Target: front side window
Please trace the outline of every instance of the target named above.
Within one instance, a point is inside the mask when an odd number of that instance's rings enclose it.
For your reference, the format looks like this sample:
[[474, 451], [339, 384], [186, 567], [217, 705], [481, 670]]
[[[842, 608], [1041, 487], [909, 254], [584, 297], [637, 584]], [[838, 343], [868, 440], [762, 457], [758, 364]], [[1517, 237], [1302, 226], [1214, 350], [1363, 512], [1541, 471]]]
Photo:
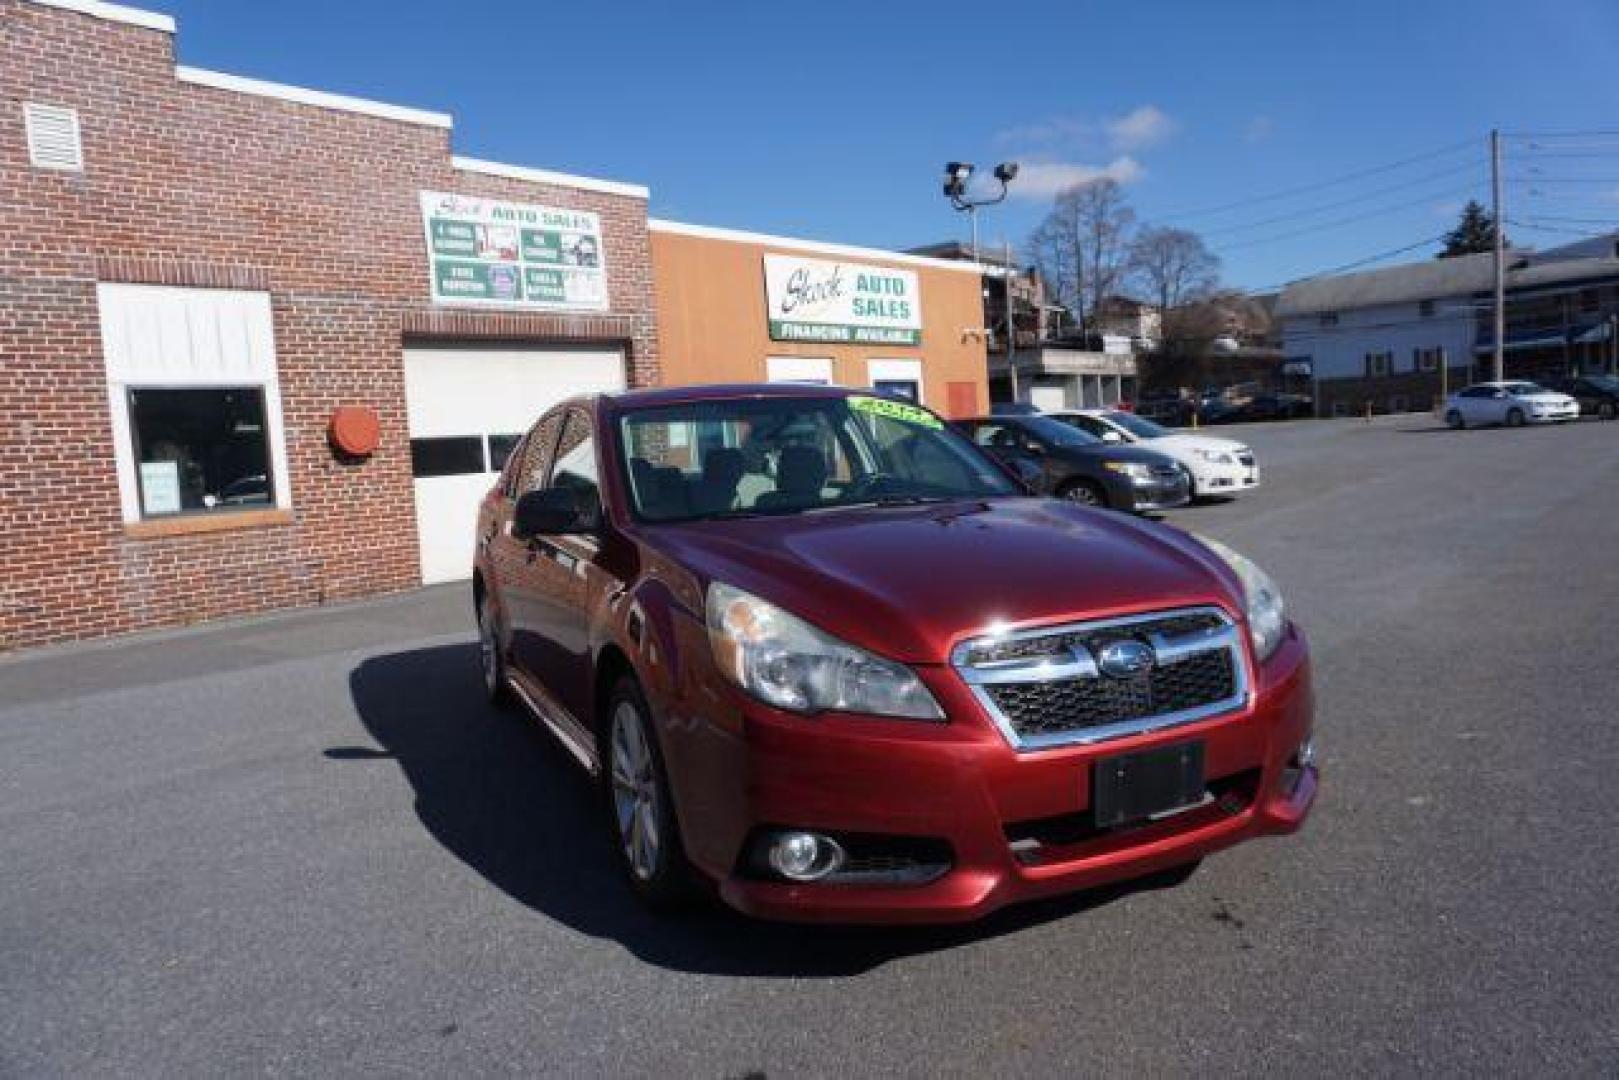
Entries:
[[135, 445], [137, 481], [141, 514], [146, 517], [270, 507], [275, 504], [263, 387], [253, 387], [129, 388], [130, 431]]
[[1096, 436], [1046, 416], [1022, 417], [1018, 425], [1032, 441], [1045, 446], [1084, 446], [1093, 445], [1101, 441]]
[[636, 517], [652, 521], [680, 521], [714, 517], [785, 514], [891, 502], [910, 503], [1019, 494], [1003, 473], [933, 414], [906, 402], [866, 396], [708, 401], [635, 410], [620, 417], [617, 434], [628, 473], [628, 487]]
[[1115, 411], [1108, 414], [1107, 418], [1112, 424], [1127, 431], [1132, 435], [1141, 439], [1152, 439], [1165, 437], [1171, 434], [1168, 430], [1157, 424], [1136, 414], [1122, 411]]
[[583, 509], [599, 501], [599, 473], [596, 458], [596, 450], [589, 420], [581, 413], [574, 411], [569, 413], [557, 450], [550, 486], [568, 489], [574, 493], [578, 505]]

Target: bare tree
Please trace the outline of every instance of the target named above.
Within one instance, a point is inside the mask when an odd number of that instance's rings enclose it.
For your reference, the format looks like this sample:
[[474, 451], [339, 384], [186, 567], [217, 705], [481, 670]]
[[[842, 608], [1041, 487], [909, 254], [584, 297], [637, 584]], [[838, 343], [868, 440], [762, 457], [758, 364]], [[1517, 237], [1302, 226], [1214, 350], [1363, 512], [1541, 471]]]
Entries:
[[1056, 195], [1052, 208], [1030, 237], [1029, 250], [1055, 296], [1072, 311], [1083, 327], [1105, 299], [1121, 286], [1129, 266], [1129, 235], [1136, 216], [1126, 203], [1121, 185], [1108, 176], [1067, 187]]
[[1220, 261], [1207, 247], [1199, 235], [1189, 230], [1167, 227], [1147, 227], [1140, 230], [1131, 243], [1129, 252], [1131, 276], [1159, 310], [1165, 338], [1174, 338], [1176, 329], [1177, 312], [1190, 303], [1203, 300], [1212, 294], [1217, 286]]

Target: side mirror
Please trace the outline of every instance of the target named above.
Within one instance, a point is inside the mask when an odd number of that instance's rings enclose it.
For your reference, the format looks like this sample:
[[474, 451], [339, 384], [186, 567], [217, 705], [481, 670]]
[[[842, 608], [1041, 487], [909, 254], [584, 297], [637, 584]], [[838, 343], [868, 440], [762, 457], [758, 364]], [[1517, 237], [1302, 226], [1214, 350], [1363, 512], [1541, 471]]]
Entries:
[[515, 507], [512, 525], [512, 535], [519, 540], [528, 540], [541, 535], [573, 534], [593, 532], [599, 523], [599, 513], [593, 508], [588, 511], [581, 509], [581, 493], [569, 488], [551, 487], [528, 492], [519, 497]]
[[1114, 444], [1119, 444], [1125, 442], [1122, 436], [1119, 432], [1112, 430], [1107, 430], [1102, 434], [1102, 439], [1105, 443]]

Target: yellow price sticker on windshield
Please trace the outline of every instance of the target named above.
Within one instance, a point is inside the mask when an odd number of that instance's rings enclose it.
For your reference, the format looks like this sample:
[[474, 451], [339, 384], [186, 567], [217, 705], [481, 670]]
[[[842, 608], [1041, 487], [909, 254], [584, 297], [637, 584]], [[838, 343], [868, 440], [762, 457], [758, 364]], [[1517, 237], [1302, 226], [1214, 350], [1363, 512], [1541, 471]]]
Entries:
[[942, 421], [932, 413], [920, 407], [901, 401], [891, 399], [862, 396], [852, 396], [847, 399], [851, 409], [858, 412], [885, 417], [900, 422], [937, 430], [944, 428]]

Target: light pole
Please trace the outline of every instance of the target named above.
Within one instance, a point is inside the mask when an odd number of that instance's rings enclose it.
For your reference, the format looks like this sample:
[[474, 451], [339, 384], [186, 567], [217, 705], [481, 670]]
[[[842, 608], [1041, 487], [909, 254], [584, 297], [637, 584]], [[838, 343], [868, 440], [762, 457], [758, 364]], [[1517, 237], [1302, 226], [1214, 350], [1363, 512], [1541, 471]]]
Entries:
[[[1007, 196], [1009, 185], [1018, 174], [1017, 162], [1004, 162], [996, 165], [993, 174], [998, 184], [998, 190], [993, 196], [972, 198], [967, 195], [967, 187], [975, 168], [971, 162], [948, 162], [945, 167], [943, 191], [955, 209], [969, 215], [971, 230], [971, 252], [974, 263], [980, 262], [977, 212], [980, 207], [1003, 202]], [[1015, 330], [1012, 282], [1013, 269], [1009, 242], [1006, 248], [1006, 263], [1003, 269], [1003, 293], [1005, 310], [1007, 367], [1013, 399], [1017, 399], [1018, 387], [1015, 352]]]

